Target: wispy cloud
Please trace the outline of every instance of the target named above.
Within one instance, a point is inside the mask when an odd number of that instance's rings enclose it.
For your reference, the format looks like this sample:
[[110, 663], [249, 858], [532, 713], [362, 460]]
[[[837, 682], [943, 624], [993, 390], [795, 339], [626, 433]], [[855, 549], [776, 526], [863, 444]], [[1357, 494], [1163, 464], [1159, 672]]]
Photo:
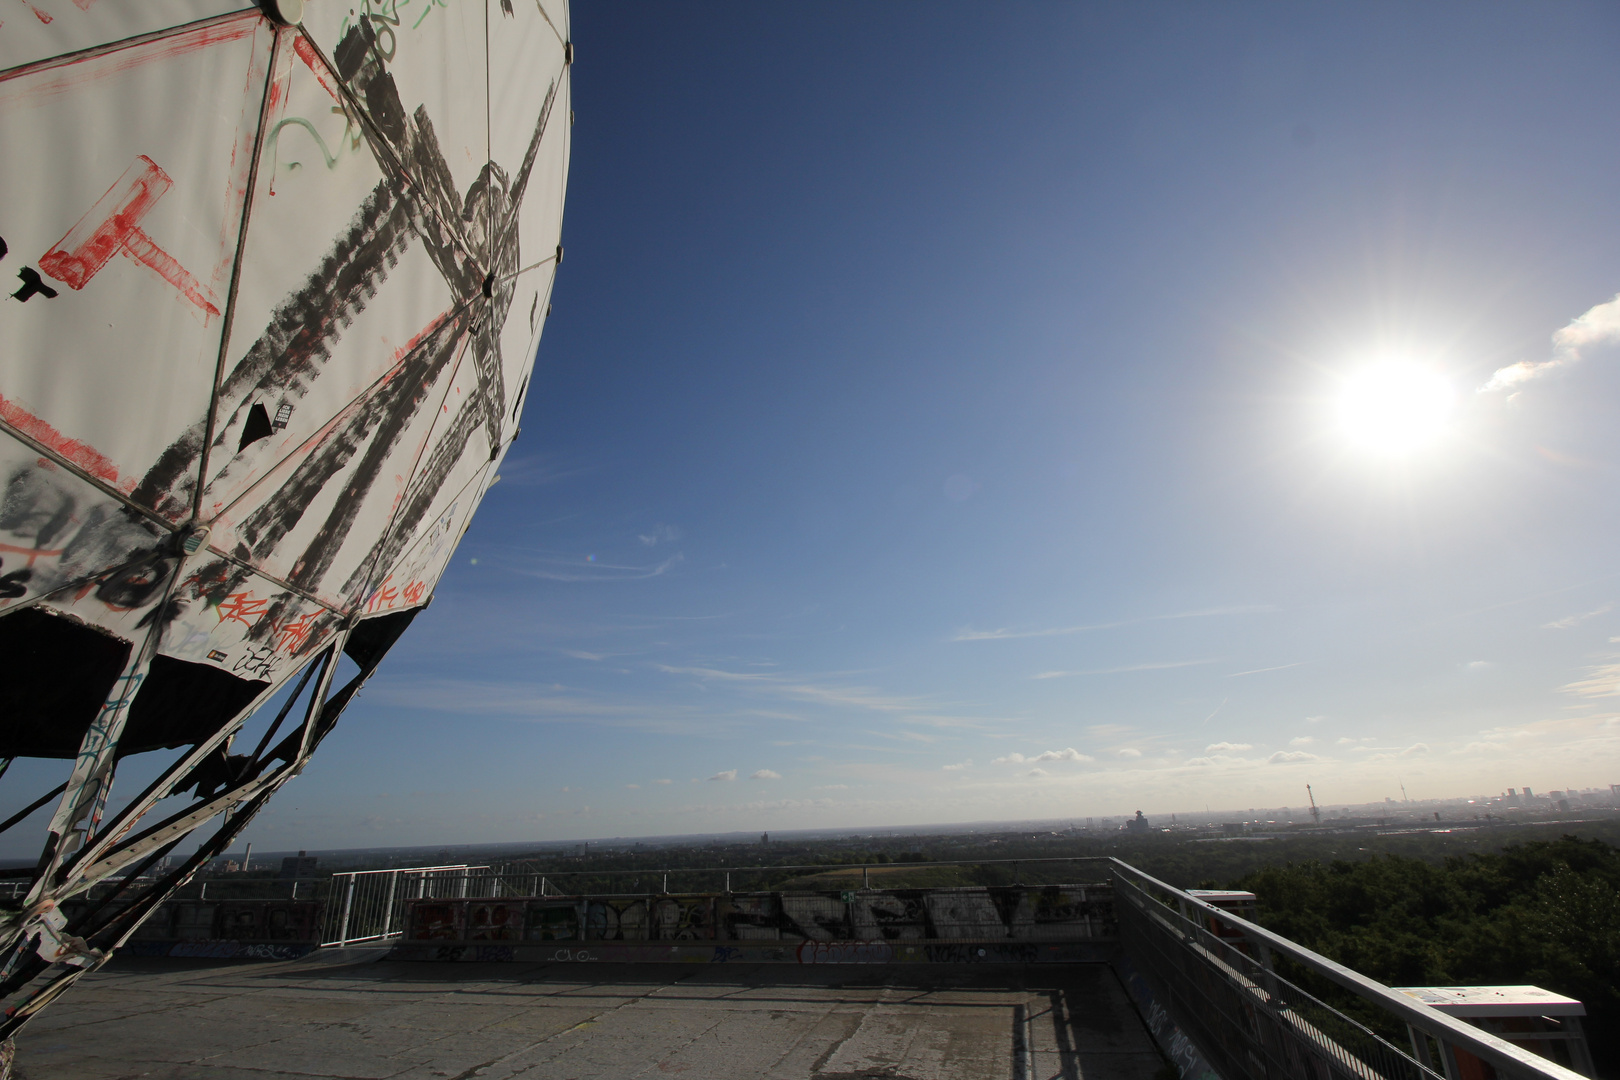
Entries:
[[738, 770], [734, 769], [720, 771], [706, 779], [710, 781], [721, 781], [726, 782], [733, 781], [737, 778]]
[[966, 760], [966, 761], [942, 766], [942, 771], [962, 771], [972, 766], [972, 760]]
[[656, 779], [652, 782], [659, 785], [669, 785], [674, 782], [670, 779]]
[[1507, 390], [1514, 391], [1525, 383], [1582, 360], [1582, 350], [1591, 346], [1620, 341], [1620, 294], [1613, 299], [1594, 306], [1552, 335], [1553, 353], [1549, 359], [1540, 361], [1522, 361], [1496, 370], [1488, 381], [1480, 388], [1480, 392]]
[[1143, 755], [1141, 750], [1133, 747], [1125, 747], [1116, 751], [1117, 756], [1124, 758], [1139, 758]]
[[1318, 756], [1304, 751], [1277, 751], [1269, 757], [1268, 764], [1293, 764], [1317, 761], [1321, 760]]
[[1034, 675], [1033, 679], [1046, 679], [1067, 677], [1126, 673], [1142, 671], [1172, 669], [1205, 665], [1216, 662], [1210, 658], [1197, 660], [1150, 662], [1108, 668], [1067, 671], [1051, 671]]
[[1600, 698], [1620, 696], [1620, 663], [1611, 663], [1590, 667], [1583, 678], [1562, 686], [1561, 691], [1585, 698]]
[[531, 553], [527, 556], [511, 551], [498, 552], [487, 557], [504, 570], [524, 576], [554, 581], [574, 583], [599, 583], [642, 580], [662, 576], [685, 560], [679, 552], [656, 564], [646, 565], [606, 562], [589, 555], [584, 557]]
[[1314, 737], [1310, 736], [1299, 736], [1289, 740], [1289, 746], [1302, 747], [1312, 745], [1316, 741]]
[[1567, 629], [1587, 620], [1613, 610], [1614, 604], [1610, 602], [1602, 605], [1590, 611], [1568, 615], [1541, 625], [1545, 629]]
[[1223, 741], [1207, 745], [1205, 753], [1235, 753], [1253, 749], [1253, 745], [1246, 743], [1236, 743]]
[[752, 773], [749, 778], [755, 780], [777, 780], [782, 778], [781, 774], [769, 769], [760, 769]]
[[1226, 615], [1265, 613], [1277, 610], [1273, 605], [1243, 605], [1204, 609], [1124, 620], [1053, 628], [1022, 630], [1004, 628], [980, 631], [969, 628], [960, 629], [951, 641], [968, 641], [1001, 640], [1070, 635], [1163, 621]]
[[1288, 664], [1249, 670], [1228, 674], [1224, 678], [1232, 678], [1283, 670], [1304, 665], [1306, 662], [1302, 661]]
[[889, 694], [875, 688], [817, 680], [812, 677], [791, 675], [762, 671], [736, 671], [702, 666], [655, 664], [654, 669], [669, 674], [690, 676], [701, 681], [714, 681], [745, 686], [763, 694], [836, 708], [855, 708], [887, 715], [897, 722], [948, 728], [981, 728], [985, 722], [976, 718], [946, 715], [933, 711], [933, 704], [923, 699]]
[[1038, 768], [1034, 768], [1023, 774], [1028, 777], [1044, 777], [1049, 775], [1048, 771]]

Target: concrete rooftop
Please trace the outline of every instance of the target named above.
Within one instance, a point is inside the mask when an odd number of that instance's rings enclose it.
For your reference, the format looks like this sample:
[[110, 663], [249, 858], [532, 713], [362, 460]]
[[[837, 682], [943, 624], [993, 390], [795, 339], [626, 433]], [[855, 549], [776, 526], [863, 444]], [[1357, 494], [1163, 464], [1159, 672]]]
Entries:
[[1104, 965], [887, 965], [402, 963], [377, 960], [382, 952], [350, 949], [283, 963], [157, 960], [119, 960], [90, 975], [18, 1036], [18, 1074], [29, 1080], [278, 1080], [284, 1078], [556, 1080], [686, 1075], [694, 1079], [975, 1080], [1030, 1077], [1075, 1080], [1153, 1080], [1164, 1063], [1112, 971]]

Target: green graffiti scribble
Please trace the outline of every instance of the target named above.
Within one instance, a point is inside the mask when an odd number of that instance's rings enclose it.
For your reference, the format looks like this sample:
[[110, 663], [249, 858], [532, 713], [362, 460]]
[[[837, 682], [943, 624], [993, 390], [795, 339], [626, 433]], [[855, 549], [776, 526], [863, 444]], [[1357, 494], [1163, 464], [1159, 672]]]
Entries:
[[[275, 125], [271, 132], [272, 153], [279, 153], [279, 135], [282, 129], [290, 125], [301, 127], [315, 140], [329, 170], [335, 167], [338, 157], [329, 151], [323, 139], [314, 126], [307, 119], [296, 117], [284, 119]], [[288, 170], [300, 167], [301, 163], [295, 160], [287, 163]], [[343, 150], [340, 142], [339, 151]]]

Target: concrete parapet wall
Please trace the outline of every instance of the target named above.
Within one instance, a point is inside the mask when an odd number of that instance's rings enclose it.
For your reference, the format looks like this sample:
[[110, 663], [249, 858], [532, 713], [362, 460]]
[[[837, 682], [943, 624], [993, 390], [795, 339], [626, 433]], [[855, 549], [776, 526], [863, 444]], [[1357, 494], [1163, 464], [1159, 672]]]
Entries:
[[858, 941], [778, 943], [743, 942], [674, 944], [607, 942], [570, 944], [463, 942], [459, 943], [398, 942], [386, 956], [391, 961], [564, 963], [776, 963], [810, 965], [834, 964], [1101, 963], [1109, 961], [1116, 947], [1112, 941], [1042, 942], [989, 941], [921, 942]]
[[[711, 961], [746, 956], [765, 962], [966, 962], [990, 959], [1021, 962], [1072, 958], [1078, 948], [1089, 959], [1103, 959], [1116, 936], [1111, 885], [1073, 885], [921, 889], [616, 896], [552, 896], [418, 900], [408, 904], [404, 935], [394, 954], [403, 959], [453, 959], [522, 949], [522, 959], [549, 959], [572, 950], [559, 943], [576, 943], [594, 959]], [[722, 949], [705, 946], [706, 942], [727, 943]]]

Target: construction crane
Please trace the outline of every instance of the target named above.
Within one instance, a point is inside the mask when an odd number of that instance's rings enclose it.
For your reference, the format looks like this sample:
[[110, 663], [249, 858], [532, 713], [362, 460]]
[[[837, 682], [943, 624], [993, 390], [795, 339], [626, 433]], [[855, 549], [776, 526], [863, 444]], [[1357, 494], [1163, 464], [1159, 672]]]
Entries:
[[1307, 791], [1310, 802], [1310, 811], [1315, 824], [1320, 824], [1320, 811], [1314, 800], [1314, 794], [1312, 790], [1311, 785], [1307, 783]]

